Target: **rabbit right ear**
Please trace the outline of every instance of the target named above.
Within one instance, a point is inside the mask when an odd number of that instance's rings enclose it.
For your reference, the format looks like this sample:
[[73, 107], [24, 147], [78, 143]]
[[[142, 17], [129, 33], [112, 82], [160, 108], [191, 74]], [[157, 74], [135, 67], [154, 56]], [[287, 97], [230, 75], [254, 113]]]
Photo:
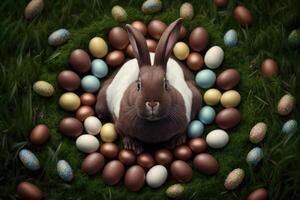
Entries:
[[133, 50], [133, 52], [137, 60], [140, 67], [146, 65], [150, 66], [151, 64], [150, 58], [150, 54], [147, 46], [146, 41], [143, 35], [138, 30], [131, 26], [132, 25], [127, 24], [126, 27], [126, 29], [128, 33], [129, 40], [132, 46]]

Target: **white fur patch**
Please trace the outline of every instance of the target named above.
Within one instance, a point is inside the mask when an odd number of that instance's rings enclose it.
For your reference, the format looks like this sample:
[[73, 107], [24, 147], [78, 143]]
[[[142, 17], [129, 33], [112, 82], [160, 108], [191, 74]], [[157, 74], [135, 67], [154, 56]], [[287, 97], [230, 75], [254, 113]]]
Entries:
[[[131, 59], [125, 63], [120, 69], [107, 89], [106, 94], [106, 98], [108, 107], [111, 113], [117, 118], [119, 117], [120, 107], [121, 101], [124, 94], [126, 90], [130, 85], [131, 83], [135, 82], [138, 78], [139, 73], [139, 69], [137, 59]], [[185, 81], [183, 72], [180, 66], [174, 59], [170, 58], [167, 64], [167, 73], [166, 75], [170, 85], [171, 85], [182, 95], [184, 102], [186, 110], [186, 117], [189, 122], [191, 117], [192, 99], [192, 95], [193, 96], [192, 92]], [[151, 63], [154, 64], [154, 53], [150, 53]]]

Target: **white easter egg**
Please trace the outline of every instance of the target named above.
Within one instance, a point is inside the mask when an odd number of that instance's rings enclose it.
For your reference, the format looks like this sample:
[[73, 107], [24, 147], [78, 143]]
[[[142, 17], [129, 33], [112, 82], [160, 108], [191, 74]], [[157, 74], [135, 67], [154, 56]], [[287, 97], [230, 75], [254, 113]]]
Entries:
[[224, 130], [218, 129], [217, 129], [208, 133], [208, 135], [206, 137], [206, 141], [208, 145], [212, 148], [222, 148], [229, 142], [229, 138], [228, 134]]
[[100, 120], [97, 117], [93, 116], [89, 116], [91, 117], [87, 117], [84, 122], [84, 127], [87, 133], [92, 134], [90, 135], [95, 135], [99, 134], [100, 130], [102, 126], [102, 124]]
[[207, 51], [204, 58], [204, 62], [207, 67], [211, 69], [215, 69], [219, 67], [222, 63], [224, 58], [224, 52], [222, 48], [218, 46], [213, 46]]
[[149, 186], [153, 188], [157, 188], [164, 184], [168, 176], [168, 173], [166, 168], [162, 165], [156, 165], [151, 168], [150, 169], [147, 173], [146, 178], [146, 182]]
[[80, 136], [79, 136], [76, 141], [76, 147], [81, 151], [85, 153], [91, 153], [97, 151], [99, 148], [99, 143], [98, 139], [94, 136], [89, 134], [85, 134]]

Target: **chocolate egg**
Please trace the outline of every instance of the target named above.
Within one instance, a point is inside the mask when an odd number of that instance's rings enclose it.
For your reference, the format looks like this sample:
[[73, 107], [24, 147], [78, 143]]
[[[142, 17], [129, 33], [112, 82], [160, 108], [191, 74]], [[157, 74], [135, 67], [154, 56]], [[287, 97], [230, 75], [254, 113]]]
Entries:
[[187, 64], [190, 69], [194, 71], [196, 71], [201, 70], [204, 64], [204, 61], [202, 56], [200, 56], [202, 55], [196, 52], [193, 52], [192, 54], [191, 52], [187, 58]]
[[109, 142], [105, 143], [100, 146], [100, 153], [104, 155], [106, 158], [110, 159], [115, 158], [118, 154], [118, 152], [119, 150], [117, 145], [113, 143]]
[[65, 135], [69, 137], [77, 137], [82, 134], [83, 130], [83, 126], [81, 122], [77, 119], [72, 117], [68, 117], [61, 120], [59, 126], [59, 130]]
[[120, 27], [115, 27], [110, 30], [108, 37], [110, 44], [115, 48], [119, 50], [125, 49], [129, 43], [128, 35], [125, 29], [124, 29]]
[[81, 165], [81, 169], [85, 174], [90, 175], [94, 175], [101, 171], [104, 166], [105, 162], [105, 159], [103, 155], [99, 153], [95, 152], [90, 154], [83, 160], [83, 161]]
[[177, 146], [174, 151], [174, 155], [176, 159], [177, 157], [177, 159], [186, 161], [190, 159], [192, 156], [192, 152], [191, 150], [188, 146], [184, 145], [179, 145], [181, 146]]
[[137, 157], [137, 163], [144, 168], [147, 169], [151, 168], [155, 163], [155, 162], [152, 156], [151, 155], [151, 154], [145, 152], [140, 154]]
[[243, 26], [247, 26], [252, 24], [253, 18], [251, 13], [245, 6], [239, 5], [234, 9], [234, 11], [233, 15], [235, 19], [239, 24]]
[[83, 93], [80, 97], [81, 104], [84, 105], [91, 106], [95, 104], [96, 102], [96, 96], [94, 94], [90, 93]]
[[135, 57], [132, 46], [133, 45], [129, 44], [126, 49], [126, 51], [128, 55], [128, 56], [132, 57]]
[[207, 145], [204, 139], [200, 138], [194, 138], [190, 140], [188, 144], [189, 148], [195, 153], [200, 153], [204, 152], [207, 146]]
[[231, 68], [224, 71], [218, 75], [216, 82], [217, 87], [224, 90], [228, 90], [233, 88], [239, 83], [240, 79], [240, 73], [235, 69]]
[[203, 50], [207, 47], [209, 41], [209, 37], [208, 33], [206, 29], [202, 27], [196, 27], [191, 33], [189, 39], [189, 46], [195, 51], [199, 52]]
[[274, 60], [270, 58], [266, 59], [265, 59], [261, 65], [261, 72], [264, 77], [268, 77], [277, 76], [279, 71], [279, 69], [278, 65], [275, 60]]
[[145, 36], [147, 33], [147, 28], [145, 24], [141, 21], [134, 21], [133, 23], [132, 21], [132, 25], [131, 23], [132, 27], [133, 27], [138, 30]]
[[50, 137], [49, 130], [47, 126], [43, 124], [39, 124], [35, 126], [32, 130], [30, 136], [30, 140], [32, 144], [40, 145], [45, 143], [49, 138]]
[[151, 39], [147, 39], [146, 42], [148, 48], [150, 52], [155, 52], [157, 47], [157, 42], [156, 41]]
[[70, 56], [69, 60], [70, 64], [76, 71], [84, 73], [85, 72], [89, 71], [91, 67], [91, 60], [89, 56], [84, 50], [80, 49], [75, 49], [77, 50], [73, 50]]
[[135, 192], [140, 190], [143, 186], [145, 182], [145, 173], [144, 169], [140, 166], [139, 165], [136, 165], [132, 166], [127, 170], [125, 174], [124, 181], [125, 186], [129, 191], [133, 191]]
[[233, 108], [226, 108], [219, 112], [216, 117], [216, 123], [218, 127], [226, 130], [234, 127], [238, 125], [241, 120], [241, 115], [239, 111], [237, 109]]
[[207, 153], [202, 153], [197, 155], [196, 155], [193, 161], [193, 164], [197, 170], [198, 170], [202, 173], [206, 174], [207, 175], [211, 175], [217, 173], [217, 172], [219, 169], [219, 165], [216, 159], [211, 155]]
[[286, 95], [282, 96], [278, 103], [277, 110], [279, 114], [285, 116], [291, 113], [294, 108], [295, 104], [295, 98], [290, 94], [284, 94]]
[[179, 39], [183, 39], [187, 34], [187, 30], [183, 24], [180, 29], [179, 38]]
[[119, 161], [118, 160], [114, 160], [109, 162], [105, 165], [105, 166], [102, 173], [102, 177], [105, 184], [110, 185], [114, 185], [118, 183], [120, 181], [124, 174], [125, 169], [123, 164]]
[[87, 117], [92, 116], [96, 115], [95, 114], [95, 112], [93, 108], [89, 106], [81, 106], [76, 112], [76, 118], [80, 120], [80, 121], [84, 121]]
[[120, 66], [125, 60], [125, 56], [123, 52], [118, 50], [117, 50], [110, 52], [106, 57], [106, 62], [109, 66], [114, 67]]
[[268, 198], [268, 191], [264, 188], [259, 188], [255, 190], [250, 193], [247, 199], [248, 200], [267, 200]]
[[80, 78], [77, 74], [70, 70], [65, 70], [61, 72], [60, 72], [57, 78], [59, 85], [63, 88], [68, 91], [73, 91], [79, 88], [80, 84]]
[[167, 27], [167, 26], [164, 22], [157, 20], [152, 20], [148, 25], [148, 27], [147, 27], [149, 35], [154, 38], [158, 40], [159, 40], [161, 36]]
[[186, 183], [191, 181], [193, 176], [192, 168], [185, 162], [180, 160], [177, 160], [171, 163], [170, 170], [172, 175], [178, 182], [182, 183]]
[[44, 1], [42, 0], [30, 0], [25, 9], [24, 14], [26, 19], [31, 20], [37, 16], [41, 13], [44, 7]]
[[217, 8], [222, 8], [226, 6], [227, 4], [227, 0], [214, 0], [214, 3]]
[[24, 182], [19, 183], [17, 187], [17, 194], [23, 199], [34, 200], [38, 200], [42, 199], [44, 195], [40, 188], [39, 188], [35, 185], [29, 182], [24, 181]]
[[108, 51], [108, 47], [104, 39], [100, 37], [95, 37], [91, 39], [89, 43], [89, 50], [92, 55], [97, 58], [101, 58], [105, 56], [106, 55]]
[[136, 156], [134, 152], [130, 150], [124, 149], [122, 149], [119, 153], [118, 158], [123, 164], [129, 166], [134, 164], [136, 159]]
[[173, 160], [173, 156], [171, 152], [167, 149], [160, 149], [155, 152], [155, 160], [159, 165], [163, 165], [165, 166], [169, 165], [172, 161]]

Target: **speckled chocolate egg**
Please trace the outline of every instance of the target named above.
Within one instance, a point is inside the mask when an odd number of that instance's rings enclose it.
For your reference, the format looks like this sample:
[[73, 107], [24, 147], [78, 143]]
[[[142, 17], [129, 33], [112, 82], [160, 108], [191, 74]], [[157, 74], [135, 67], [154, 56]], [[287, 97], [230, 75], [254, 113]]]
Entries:
[[94, 94], [90, 93], [84, 93], [80, 96], [80, 100], [82, 105], [91, 106], [95, 104], [96, 102], [96, 96]]
[[222, 8], [226, 6], [227, 4], [227, 0], [214, 0], [214, 3], [217, 8]]
[[35, 185], [29, 182], [23, 181], [24, 182], [20, 182], [17, 187], [17, 192], [18, 196], [22, 198], [22, 199], [31, 200], [41, 200], [44, 196], [44, 195], [41, 189]]
[[192, 139], [188, 142], [189, 149], [190, 148], [194, 153], [198, 154], [196, 153], [200, 153], [204, 152], [207, 146], [207, 145], [204, 139], [200, 138], [194, 138]]
[[146, 152], [144, 152], [140, 154], [137, 157], [137, 163], [141, 166], [146, 169], [150, 169], [155, 163], [154, 159], [153, 159], [152, 155]]
[[182, 25], [180, 29], [179, 38], [180, 39], [182, 39], [186, 36], [188, 32], [184, 25]]
[[207, 153], [201, 153], [197, 155], [196, 155], [193, 161], [193, 163], [194, 167], [202, 173], [208, 175], [212, 175], [218, 172], [219, 168], [219, 165], [216, 159], [211, 155]]
[[110, 44], [115, 48], [119, 50], [125, 49], [129, 43], [128, 35], [125, 29], [124, 29], [120, 27], [115, 27], [110, 30], [108, 37]]
[[31, 20], [35, 17], [39, 15], [42, 11], [44, 7], [44, 1], [42, 0], [31, 0], [27, 5], [25, 9], [24, 14], [26, 19]]
[[266, 59], [262, 62], [261, 67], [261, 72], [264, 77], [268, 77], [277, 76], [279, 72], [279, 67], [276, 61], [270, 58]]
[[251, 25], [253, 21], [253, 18], [251, 13], [245, 6], [239, 5], [234, 9], [233, 17], [234, 15], [234, 18], [240, 25], [245, 26]]
[[190, 46], [192, 50], [199, 52], [203, 50], [207, 47], [209, 41], [209, 37], [208, 33], [206, 29], [202, 27], [196, 27], [191, 33], [189, 37], [189, 46]]
[[93, 108], [89, 106], [81, 106], [76, 112], [76, 118], [80, 120], [80, 121], [84, 121], [87, 117], [92, 116], [96, 115], [95, 114], [95, 112]]
[[194, 11], [193, 7], [191, 3], [186, 2], [182, 4], [180, 8], [180, 17], [187, 20], [192, 20], [194, 16]]
[[105, 184], [110, 185], [114, 185], [118, 183], [121, 179], [123, 176], [125, 171], [125, 167], [124, 166], [120, 161], [116, 160], [111, 160], [113, 161], [108, 162], [105, 166], [102, 173], [102, 177]]
[[48, 140], [50, 136], [48, 127], [44, 124], [39, 124], [35, 126], [32, 130], [30, 136], [30, 142], [33, 144], [39, 145], [44, 144]]
[[224, 71], [218, 75], [216, 82], [217, 87], [224, 90], [229, 90], [233, 88], [239, 83], [240, 79], [240, 73], [235, 69], [231, 68]]
[[183, 183], [187, 183], [191, 181], [193, 176], [192, 168], [184, 161], [180, 160], [177, 160], [171, 163], [170, 170], [172, 175], [178, 182]]
[[166, 166], [170, 164], [172, 162], [173, 158], [173, 154], [167, 149], [160, 149], [155, 152], [155, 160], [159, 165], [163, 165]]
[[99, 37], [95, 37], [91, 39], [89, 43], [89, 50], [92, 55], [97, 58], [101, 58], [105, 56], [108, 52], [108, 47], [105, 40], [103, 38]]
[[124, 8], [118, 5], [117, 5], [113, 7], [111, 11], [111, 12], [113, 19], [119, 22], [123, 22], [126, 21], [128, 16], [127, 13]]
[[132, 25], [131, 23], [132, 27], [133, 27], [138, 30], [145, 36], [147, 33], [147, 26], [141, 21], [134, 21], [133, 23], [132, 21]]
[[267, 200], [268, 198], [268, 191], [264, 188], [259, 188], [257, 189], [256, 189], [250, 193], [247, 199], [248, 200]]
[[60, 72], [57, 78], [57, 80], [60, 86], [64, 89], [68, 91], [73, 91], [79, 88], [80, 84], [80, 77], [74, 72], [70, 70], [65, 70], [61, 72]]
[[145, 173], [144, 169], [140, 166], [139, 165], [136, 165], [132, 166], [127, 170], [125, 174], [124, 181], [125, 186], [129, 191], [133, 191], [135, 192], [140, 190], [143, 186], [145, 182]]
[[81, 169], [85, 174], [90, 175], [94, 175], [101, 171], [103, 168], [105, 163], [105, 159], [103, 155], [101, 153], [95, 152], [90, 154], [89, 154], [83, 161], [81, 165]]
[[207, 90], [204, 94], [203, 99], [206, 104], [211, 106], [216, 105], [218, 104], [220, 100], [222, 95], [220, 91], [214, 88]]
[[59, 124], [59, 128], [60, 132], [61, 132], [65, 135], [69, 137], [77, 137], [82, 134], [83, 130], [83, 126], [81, 122], [77, 119], [73, 117], [68, 117], [63, 119], [62, 119]]
[[184, 192], [185, 189], [183, 185], [181, 184], [174, 184], [167, 188], [166, 193], [167, 197], [174, 199], [177, 199], [181, 197]]
[[233, 107], [235, 107], [239, 105], [241, 100], [241, 95], [235, 90], [229, 90], [225, 92], [224, 92], [221, 97], [220, 100], [221, 104], [226, 108]]
[[61, 108], [67, 111], [74, 111], [78, 109], [80, 105], [80, 98], [77, 96], [78, 95], [72, 92], [67, 92], [62, 95], [61, 96], [59, 99], [59, 104]]
[[105, 143], [100, 146], [100, 153], [104, 155], [106, 159], [107, 158], [110, 159], [115, 158], [118, 154], [119, 150], [117, 145], [113, 143], [109, 142], [107, 143]]
[[122, 149], [119, 153], [118, 158], [123, 164], [129, 166], [134, 164], [136, 160], [136, 156], [134, 152], [131, 150], [126, 149]]
[[224, 185], [227, 190], [233, 190], [237, 188], [242, 182], [244, 178], [245, 174], [244, 170], [239, 168], [237, 168], [235, 169], [228, 174], [226, 179]]
[[69, 61], [70, 65], [78, 72], [84, 73], [85, 72], [89, 71], [91, 67], [91, 60], [88, 54], [84, 50], [80, 49], [77, 49], [73, 50], [70, 56]]
[[180, 60], [184, 60], [189, 56], [189, 52], [190, 52], [189, 48], [187, 44], [183, 42], [177, 42], [174, 47], [173, 50], [173, 52], [176, 58]]
[[161, 36], [167, 27], [167, 26], [164, 22], [157, 20], [152, 20], [148, 25], [148, 27], [147, 27], [149, 35], [154, 38], [158, 40], [159, 40]]
[[236, 126], [240, 123], [241, 119], [241, 115], [239, 111], [237, 109], [233, 108], [226, 108], [219, 112], [216, 117], [216, 120], [215, 120], [218, 127], [227, 130], [225, 129], [230, 129]]
[[283, 95], [279, 101], [277, 108], [278, 113], [283, 116], [285, 116], [291, 113], [294, 108], [295, 102], [295, 98], [290, 94], [285, 94], [284, 97]]
[[181, 146], [177, 146], [174, 151], [174, 155], [176, 159], [177, 157], [177, 159], [186, 161], [190, 159], [192, 156], [192, 150], [186, 145], [179, 145]]
[[249, 135], [249, 139], [252, 143], [256, 144], [262, 141], [265, 137], [267, 130], [267, 124], [263, 122], [258, 122], [260, 123], [255, 124], [252, 128]]
[[192, 54], [191, 52], [187, 58], [187, 64], [190, 69], [194, 71], [198, 71], [201, 70], [204, 64], [204, 62], [203, 58], [200, 54], [196, 52], [192, 52]]
[[145, 0], [147, 1], [143, 1], [145, 2], [143, 3], [141, 8], [143, 13], [148, 14], [153, 14], [160, 11], [162, 8], [162, 4], [161, 0]]
[[109, 66], [114, 67], [120, 66], [125, 60], [125, 56], [123, 52], [118, 50], [115, 50], [111, 52], [106, 56], [106, 62]]
[[39, 80], [41, 81], [38, 81], [33, 84], [33, 88], [34, 92], [35, 92], [39, 95], [45, 97], [49, 97], [53, 95], [54, 91], [54, 87], [49, 83], [45, 81]]
[[146, 42], [148, 48], [150, 52], [155, 52], [155, 51], [157, 47], [157, 42], [156, 41], [151, 39], [147, 39]]

